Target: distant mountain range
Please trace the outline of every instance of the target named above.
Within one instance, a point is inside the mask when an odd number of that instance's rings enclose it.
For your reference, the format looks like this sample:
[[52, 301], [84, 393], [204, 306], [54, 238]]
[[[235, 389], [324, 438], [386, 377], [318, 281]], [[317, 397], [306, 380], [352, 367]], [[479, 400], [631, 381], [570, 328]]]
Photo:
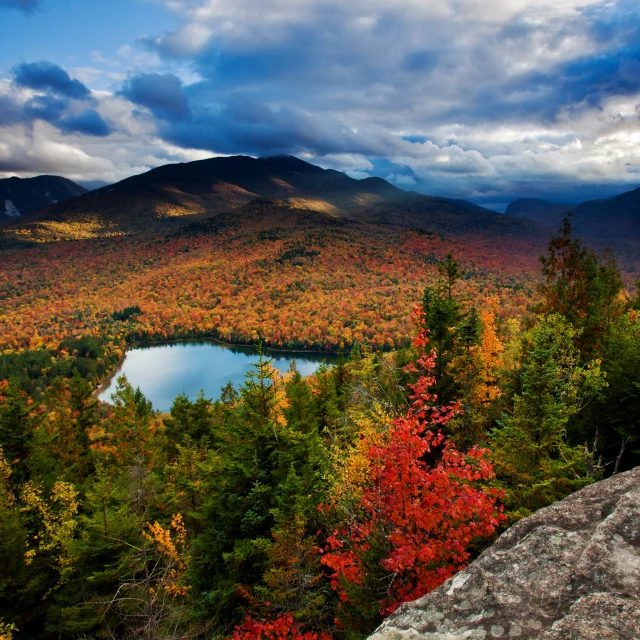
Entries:
[[534, 221], [546, 227], [557, 229], [566, 215], [574, 206], [570, 204], [561, 204], [538, 199], [518, 199], [511, 202], [507, 208], [505, 214]]
[[[240, 219], [244, 210], [254, 217], [260, 215], [261, 205], [264, 212], [274, 210], [267, 203], [277, 201], [293, 211], [308, 211], [325, 218], [355, 223], [386, 224], [450, 234], [482, 233], [523, 237], [540, 232], [532, 222], [493, 212], [467, 202], [436, 198], [397, 188], [381, 178], [354, 179], [338, 171], [321, 168], [291, 156], [279, 156], [255, 159], [244, 155], [163, 166], [60, 204], [46, 207], [20, 225], [20, 239], [37, 238], [107, 237], [114, 235], [153, 234], [193, 222], [235, 212], [231, 219]], [[5, 237], [13, 234], [14, 225], [5, 230]]]
[[481, 235], [541, 238], [558, 229], [567, 213], [571, 211], [575, 233], [598, 245], [610, 245], [634, 252], [640, 239], [640, 188], [606, 200], [589, 201], [576, 206], [533, 199], [518, 199], [510, 204], [504, 215], [463, 200], [428, 196], [400, 189], [378, 177], [356, 180], [336, 170], [324, 169], [291, 156], [258, 157], [234, 156], [186, 163], [165, 165], [91, 192], [65, 178], [49, 176], [27, 179], [12, 178], [0, 181], [0, 225], [4, 225], [3, 240], [30, 240], [108, 237], [116, 235], [152, 235], [178, 229], [188, 224], [216, 218], [218, 224], [274, 215], [281, 219], [284, 210], [312, 212], [319, 219], [356, 223], [391, 225], [451, 235]]
[[28, 216], [48, 205], [60, 203], [87, 193], [87, 189], [65, 178], [58, 176], [45, 175], [37, 177], [23, 179], [15, 177], [0, 180], [0, 226]]
[[587, 201], [575, 206], [549, 202], [542, 200], [522, 199], [511, 202], [505, 213], [521, 219], [528, 219], [555, 231], [559, 228], [566, 213], [571, 213], [573, 229], [577, 235], [590, 239], [600, 245], [620, 246], [640, 241], [640, 189], [636, 189], [605, 200], [597, 200]]

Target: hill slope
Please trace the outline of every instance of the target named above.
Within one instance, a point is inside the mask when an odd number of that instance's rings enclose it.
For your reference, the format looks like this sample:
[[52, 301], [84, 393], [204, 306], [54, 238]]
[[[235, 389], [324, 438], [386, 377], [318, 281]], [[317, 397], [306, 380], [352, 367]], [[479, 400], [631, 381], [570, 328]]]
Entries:
[[338, 171], [326, 170], [290, 156], [259, 158], [236, 156], [163, 166], [87, 194], [79, 199], [47, 208], [26, 224], [16, 225], [5, 231], [5, 238], [48, 240], [162, 233], [190, 222], [237, 210], [257, 199], [282, 202], [296, 209], [315, 211], [338, 219], [375, 224], [389, 224], [448, 233], [478, 232], [503, 235], [524, 236], [540, 232], [533, 223], [478, 208], [474, 209], [444, 200], [402, 190], [379, 178], [356, 180]]
[[640, 188], [609, 199], [588, 201], [573, 207], [569, 205], [531, 199], [522, 199], [512, 202], [505, 212], [511, 217], [534, 222], [551, 231], [557, 231], [567, 213], [571, 213], [573, 230], [575, 235], [584, 239], [587, 244], [600, 251], [607, 247], [613, 248], [619, 261], [624, 266], [629, 267], [637, 264], [637, 259], [640, 249]]
[[622, 194], [616, 197], [605, 200], [597, 200], [584, 202], [573, 209], [573, 224], [577, 233], [592, 236], [606, 242], [615, 243], [621, 240], [637, 240], [640, 236], [640, 188]]
[[555, 231], [560, 226], [565, 215], [572, 209], [572, 205], [556, 203], [538, 199], [532, 199], [525, 198], [512, 201], [506, 209], [506, 214], [519, 218], [527, 219], [538, 223]]
[[42, 208], [51, 204], [60, 203], [87, 193], [87, 189], [65, 178], [59, 176], [43, 175], [38, 177], [22, 179], [15, 177], [0, 180], [0, 225], [7, 224], [18, 218], [23, 218], [32, 214]]

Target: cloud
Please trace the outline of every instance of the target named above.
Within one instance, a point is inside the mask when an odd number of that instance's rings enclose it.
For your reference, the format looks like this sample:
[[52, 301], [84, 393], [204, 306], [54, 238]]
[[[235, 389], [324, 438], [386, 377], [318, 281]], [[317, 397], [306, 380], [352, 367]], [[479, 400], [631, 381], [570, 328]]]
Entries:
[[183, 17], [183, 24], [171, 33], [144, 39], [144, 45], [168, 62], [191, 60], [200, 80], [184, 88], [193, 117], [187, 122], [159, 121], [158, 134], [173, 145], [204, 148], [214, 153], [295, 153], [322, 164], [325, 157], [346, 158], [342, 170], [372, 172], [355, 166], [347, 158], [363, 157], [372, 163], [376, 175], [392, 175], [397, 182], [421, 190], [483, 198], [520, 190], [579, 190], [588, 180], [626, 185], [637, 177], [635, 153], [621, 141], [609, 141], [603, 154], [601, 135], [619, 127], [627, 136], [638, 130], [638, 114], [625, 115], [626, 103], [640, 97], [640, 6], [629, 0], [440, 0], [357, 1], [323, 0], [170, 0], [171, 8]]
[[90, 95], [90, 91], [84, 84], [77, 80], [71, 78], [67, 72], [59, 66], [50, 62], [37, 62], [33, 63], [23, 63], [14, 68], [15, 83], [20, 87], [50, 92], [72, 99], [87, 99]]
[[56, 123], [62, 118], [68, 106], [68, 102], [55, 96], [45, 95], [38, 95], [29, 99], [24, 106], [24, 114], [28, 120], [35, 120], [39, 119], [51, 123]]
[[52, 63], [43, 62], [21, 64], [15, 70], [14, 84], [2, 83], [0, 90], [0, 127], [10, 127], [20, 124], [27, 125], [31, 131], [37, 121], [42, 121], [54, 126], [64, 135], [78, 135], [105, 138], [113, 132], [113, 126], [94, 108], [87, 108], [88, 105], [94, 106], [97, 101], [91, 96], [91, 92], [83, 84], [76, 80], [72, 80], [66, 71]]
[[393, 0], [202, 0], [156, 0], [172, 11], [178, 23], [172, 31], [147, 35], [111, 54], [94, 52], [71, 73], [47, 62], [18, 66], [13, 88], [0, 97], [0, 126], [17, 127], [28, 123], [31, 135], [57, 135], [94, 158], [102, 154], [118, 167], [111, 176], [166, 162], [200, 158], [212, 154], [253, 154], [292, 153], [318, 164], [362, 175], [390, 176], [398, 184], [428, 193], [463, 197], [493, 203], [516, 195], [561, 196], [577, 200], [593, 185], [602, 192], [636, 186], [640, 164], [640, 6], [636, 0]]
[[143, 74], [130, 78], [124, 83], [121, 94], [135, 104], [148, 108], [156, 117], [172, 120], [183, 120], [189, 117], [190, 111], [187, 97], [184, 91], [182, 81], [172, 73], [158, 74]]
[[0, 0], [0, 9], [6, 8], [9, 9], [18, 9], [28, 13], [32, 12], [39, 7], [41, 1], [37, 0]]
[[72, 114], [60, 119], [56, 123], [61, 132], [65, 134], [71, 134], [76, 133], [90, 136], [105, 137], [111, 133], [112, 129], [97, 111], [92, 109], [88, 109], [78, 114]]
[[[164, 139], [178, 146], [190, 148], [200, 148], [223, 154], [246, 153], [255, 155], [311, 152], [315, 155], [343, 153], [378, 154], [386, 150], [385, 145], [371, 135], [363, 135], [351, 129], [338, 120], [328, 117], [318, 117], [299, 110], [286, 107], [277, 107], [262, 103], [236, 100], [232, 100], [226, 104], [195, 110], [190, 122], [164, 122], [159, 124], [159, 131]], [[390, 138], [385, 132], [380, 132], [383, 138]]]
[[7, 95], [0, 95], [0, 127], [4, 127], [19, 124], [24, 122], [25, 118], [23, 107], [13, 96]]

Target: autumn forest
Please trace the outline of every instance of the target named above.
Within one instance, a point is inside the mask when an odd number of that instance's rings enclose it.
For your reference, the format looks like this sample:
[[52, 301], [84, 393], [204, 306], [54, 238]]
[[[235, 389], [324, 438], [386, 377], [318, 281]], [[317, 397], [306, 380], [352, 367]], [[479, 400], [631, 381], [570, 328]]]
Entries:
[[[99, 638], [363, 639], [402, 604], [432, 591], [475, 558], [513, 523], [591, 483], [640, 464], [640, 302], [632, 251], [613, 252], [573, 232], [570, 214], [553, 234], [538, 225], [397, 190], [376, 182], [366, 185], [299, 166], [244, 178], [216, 175], [215, 188], [188, 187], [189, 164], [169, 189], [166, 171], [149, 183], [125, 182], [53, 207], [0, 232], [0, 638]], [[242, 386], [226, 385], [219, 400], [179, 395], [163, 414], [123, 376], [109, 404], [94, 397], [132, 345], [203, 337], [257, 348], [256, 363]], [[331, 362], [304, 379], [295, 368], [280, 373], [271, 365], [270, 348], [331, 353]]]

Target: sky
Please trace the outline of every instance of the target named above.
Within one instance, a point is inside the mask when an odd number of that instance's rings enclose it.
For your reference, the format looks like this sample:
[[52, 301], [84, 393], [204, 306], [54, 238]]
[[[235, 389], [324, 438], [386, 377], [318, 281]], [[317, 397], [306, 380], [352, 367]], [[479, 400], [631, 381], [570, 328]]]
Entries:
[[401, 187], [435, 195], [463, 198], [500, 210], [517, 197], [536, 197], [571, 203], [614, 195], [640, 186], [640, 2], [633, 0], [156, 0], [0, 0], [0, 177], [57, 174], [90, 186], [119, 180], [163, 164], [238, 154], [260, 156], [287, 153], [355, 177], [380, 176]]

